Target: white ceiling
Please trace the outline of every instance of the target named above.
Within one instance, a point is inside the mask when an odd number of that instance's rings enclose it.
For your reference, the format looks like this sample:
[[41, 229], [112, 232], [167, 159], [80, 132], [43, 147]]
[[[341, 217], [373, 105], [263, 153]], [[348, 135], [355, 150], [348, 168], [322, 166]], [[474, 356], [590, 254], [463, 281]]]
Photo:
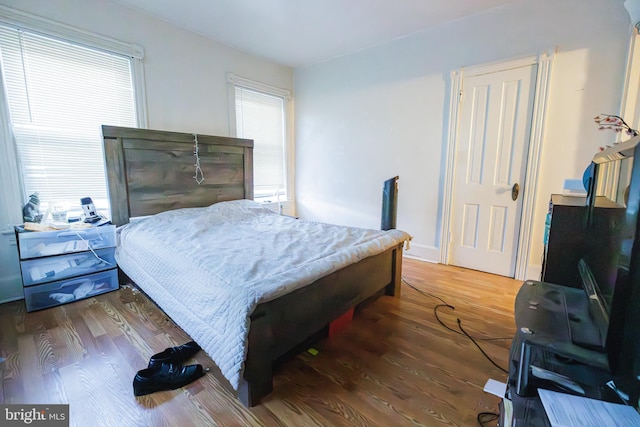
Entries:
[[172, 24], [200, 34], [239, 50], [270, 59], [275, 62], [293, 67], [305, 66], [352, 53], [457, 19], [521, 0], [115, 0], [135, 9], [148, 13]]

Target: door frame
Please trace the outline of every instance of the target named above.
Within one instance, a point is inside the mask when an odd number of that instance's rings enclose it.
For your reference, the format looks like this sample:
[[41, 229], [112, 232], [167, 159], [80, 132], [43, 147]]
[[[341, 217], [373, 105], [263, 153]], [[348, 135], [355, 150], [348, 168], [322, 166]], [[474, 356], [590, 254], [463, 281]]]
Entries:
[[[624, 118], [627, 123], [634, 129], [638, 129], [640, 125], [640, 35], [634, 26], [631, 31], [632, 33], [630, 37], [628, 58], [627, 59], [627, 65], [620, 116]], [[628, 138], [623, 132], [618, 135]]]
[[523, 188], [523, 202], [519, 228], [519, 236], [517, 248], [514, 279], [525, 280], [527, 272], [531, 243], [531, 228], [534, 216], [535, 196], [537, 192], [542, 142], [551, 72], [554, 53], [550, 51], [536, 55], [512, 60], [467, 67], [462, 67], [451, 72], [451, 85], [448, 136], [446, 146], [445, 174], [440, 253], [440, 263], [449, 264], [449, 258], [454, 180], [454, 168], [458, 143], [460, 105], [462, 101], [462, 84], [465, 77], [487, 74], [537, 64], [533, 109], [531, 120], [531, 127], [525, 167], [526, 173]]

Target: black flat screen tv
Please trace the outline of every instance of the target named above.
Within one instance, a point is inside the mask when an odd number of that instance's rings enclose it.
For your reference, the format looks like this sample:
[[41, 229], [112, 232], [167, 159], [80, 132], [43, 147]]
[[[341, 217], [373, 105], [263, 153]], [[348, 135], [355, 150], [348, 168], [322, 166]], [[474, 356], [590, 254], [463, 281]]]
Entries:
[[592, 163], [592, 178], [589, 185], [587, 200], [587, 215], [584, 228], [586, 245], [586, 254], [580, 262], [579, 269], [590, 306], [591, 316], [602, 334], [603, 350], [607, 353], [612, 371], [623, 379], [624, 385], [636, 403], [638, 399], [638, 378], [640, 374], [640, 240], [639, 236], [640, 226], [640, 137], [635, 137], [605, 150], [594, 156]]

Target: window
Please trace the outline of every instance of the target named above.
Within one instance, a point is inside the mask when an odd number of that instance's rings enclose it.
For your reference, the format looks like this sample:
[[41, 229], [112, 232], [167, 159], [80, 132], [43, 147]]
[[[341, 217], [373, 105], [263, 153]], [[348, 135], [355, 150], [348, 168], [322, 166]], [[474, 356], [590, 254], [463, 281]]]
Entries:
[[289, 97], [288, 91], [270, 87], [231, 75], [230, 80], [234, 84], [235, 104], [235, 129], [237, 137], [250, 139], [254, 139], [254, 199], [258, 201], [265, 201], [278, 202], [287, 200], [286, 119], [286, 102]]
[[80, 211], [80, 198], [91, 197], [99, 211], [107, 213], [109, 209], [102, 147], [101, 124], [135, 127], [139, 124], [134, 84], [133, 57], [96, 48], [0, 23], [0, 44], [4, 82], [9, 109], [10, 124], [15, 140], [25, 199], [34, 192], [38, 192], [43, 212], [55, 204], [62, 204], [72, 211]]

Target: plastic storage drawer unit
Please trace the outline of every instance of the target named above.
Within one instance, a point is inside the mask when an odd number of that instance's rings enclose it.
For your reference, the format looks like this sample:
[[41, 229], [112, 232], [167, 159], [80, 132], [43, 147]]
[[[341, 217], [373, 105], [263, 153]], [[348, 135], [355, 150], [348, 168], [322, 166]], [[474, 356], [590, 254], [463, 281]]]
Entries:
[[98, 249], [93, 252], [89, 251], [36, 259], [32, 259], [21, 262], [21, 266], [24, 286], [29, 286], [98, 272], [116, 267], [115, 252], [115, 248]]
[[21, 259], [26, 259], [71, 253], [86, 251], [91, 249], [95, 250], [103, 248], [114, 247], [116, 242], [115, 226], [102, 226], [97, 227], [63, 230], [32, 232], [19, 232], [19, 251]]
[[117, 269], [112, 269], [106, 271], [80, 277], [52, 282], [41, 285], [31, 286], [24, 288], [26, 306], [28, 312], [47, 308], [74, 301], [79, 300], [118, 289], [119, 286]]

